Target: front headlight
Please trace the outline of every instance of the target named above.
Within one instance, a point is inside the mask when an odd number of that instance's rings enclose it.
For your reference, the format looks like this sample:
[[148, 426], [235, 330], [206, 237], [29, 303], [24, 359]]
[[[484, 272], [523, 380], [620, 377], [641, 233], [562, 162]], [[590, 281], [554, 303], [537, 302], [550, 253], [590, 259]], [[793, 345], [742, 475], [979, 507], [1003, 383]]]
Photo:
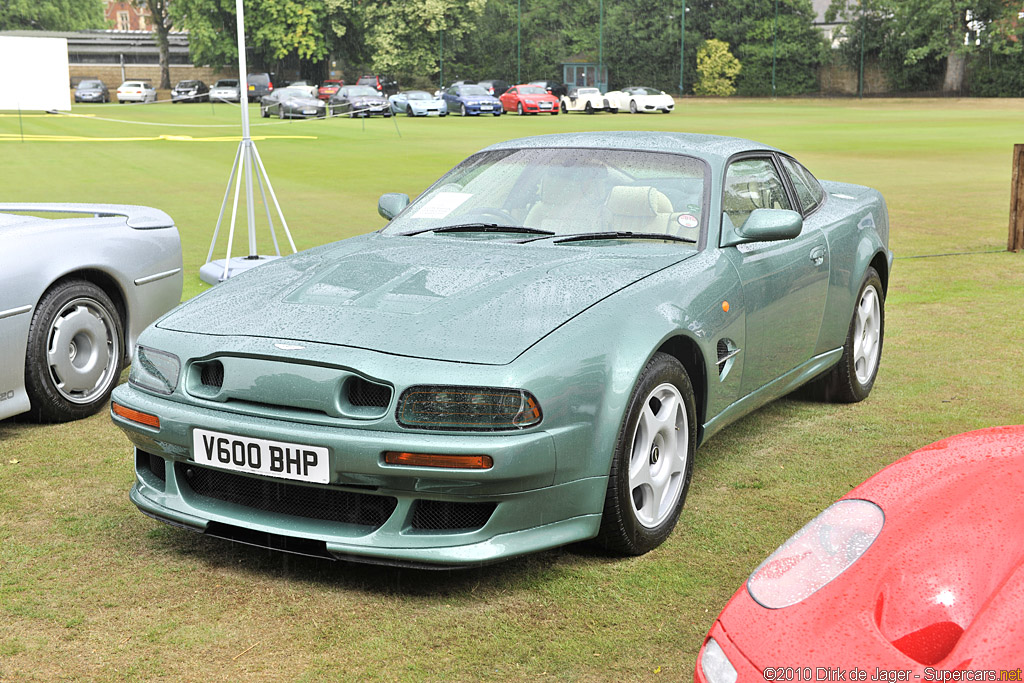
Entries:
[[136, 350], [135, 358], [132, 364], [129, 376], [129, 383], [133, 385], [159, 394], [168, 395], [174, 391], [178, 383], [180, 368], [180, 360], [175, 355], [139, 345]]
[[837, 577], [854, 563], [871, 545], [880, 533], [884, 524], [884, 513], [878, 505], [867, 500], [849, 499], [836, 502], [803, 527], [765, 560], [751, 575], [747, 583], [748, 592], [753, 599], [764, 607], [772, 609], [782, 608], [801, 602]]
[[524, 103], [532, 105], [535, 104], [535, 100], [529, 99], [524, 99]]
[[701, 660], [701, 668], [705, 678], [710, 683], [736, 683], [738, 676], [737, 672], [715, 639], [710, 637], [705, 645]]
[[398, 403], [397, 420], [402, 426], [429, 429], [488, 431], [520, 429], [539, 424], [542, 418], [539, 402], [530, 393], [519, 389], [479, 387], [427, 386], [414, 386], [404, 391]]

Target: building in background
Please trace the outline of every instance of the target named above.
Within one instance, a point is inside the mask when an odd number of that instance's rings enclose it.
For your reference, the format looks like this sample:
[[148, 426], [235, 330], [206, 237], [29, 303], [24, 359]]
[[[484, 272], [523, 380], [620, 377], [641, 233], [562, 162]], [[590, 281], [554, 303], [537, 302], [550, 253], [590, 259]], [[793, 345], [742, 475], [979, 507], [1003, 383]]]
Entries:
[[152, 31], [153, 27], [150, 9], [145, 5], [137, 6], [131, 2], [106, 0], [105, 16], [111, 29], [117, 31]]

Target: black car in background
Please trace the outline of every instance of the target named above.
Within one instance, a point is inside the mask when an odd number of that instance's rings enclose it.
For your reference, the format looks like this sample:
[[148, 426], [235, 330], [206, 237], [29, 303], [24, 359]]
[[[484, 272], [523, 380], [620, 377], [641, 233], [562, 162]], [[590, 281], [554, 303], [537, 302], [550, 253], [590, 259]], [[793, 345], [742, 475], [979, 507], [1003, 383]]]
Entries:
[[479, 81], [477, 83], [486, 89], [488, 93], [495, 97], [499, 97], [507, 91], [511, 87], [509, 83], [503, 80], [497, 79], [488, 79]]
[[79, 82], [74, 93], [74, 99], [76, 103], [81, 102], [110, 102], [110, 97], [109, 90], [100, 80], [88, 79]]
[[260, 100], [264, 96], [272, 92], [274, 88], [272, 81], [271, 74], [264, 72], [262, 73], [251, 73], [247, 75], [247, 98], [250, 103]]
[[528, 82], [531, 85], [536, 85], [544, 87], [547, 92], [559, 98], [566, 95], [569, 88], [564, 84], [549, 80], [536, 80]]
[[209, 101], [209, 86], [200, 80], [183, 80], [176, 84], [171, 92], [171, 99], [173, 103], [184, 102], [198, 102]]
[[356, 85], [368, 86], [373, 88], [381, 95], [385, 97], [395, 94], [399, 91], [398, 82], [392, 77], [373, 75], [364, 75], [357, 80]]
[[357, 85], [342, 86], [328, 101], [331, 115], [346, 115], [350, 117], [366, 117], [374, 115], [381, 115], [389, 118], [392, 114], [388, 100], [370, 85]]

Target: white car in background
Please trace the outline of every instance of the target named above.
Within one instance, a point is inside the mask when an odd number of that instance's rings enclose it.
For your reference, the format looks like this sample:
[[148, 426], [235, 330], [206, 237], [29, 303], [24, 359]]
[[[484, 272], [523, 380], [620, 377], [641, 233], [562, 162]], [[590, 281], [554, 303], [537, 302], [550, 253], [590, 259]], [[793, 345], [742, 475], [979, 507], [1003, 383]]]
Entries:
[[562, 113], [575, 112], [583, 112], [591, 114], [597, 111], [608, 111], [612, 113], [618, 113], [618, 107], [596, 87], [582, 87], [570, 86], [566, 94], [560, 98], [560, 108]]
[[132, 102], [155, 102], [157, 99], [157, 93], [155, 88], [149, 83], [142, 81], [126, 81], [119, 86], [116, 93], [119, 103]]
[[212, 101], [240, 102], [241, 95], [238, 79], [222, 79], [217, 81], [210, 91], [209, 96]]
[[627, 110], [631, 113], [659, 111], [665, 113], [671, 112], [674, 108], [674, 99], [663, 91], [654, 88], [639, 86], [632, 86], [616, 91], [609, 91], [605, 96], [613, 106], [620, 110]]

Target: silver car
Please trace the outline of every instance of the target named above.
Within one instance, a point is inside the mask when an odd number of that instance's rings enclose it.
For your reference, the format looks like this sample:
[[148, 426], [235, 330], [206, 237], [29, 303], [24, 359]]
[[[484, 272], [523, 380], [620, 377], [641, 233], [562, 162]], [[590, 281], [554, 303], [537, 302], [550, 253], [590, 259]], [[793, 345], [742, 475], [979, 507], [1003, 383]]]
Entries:
[[241, 97], [240, 93], [239, 82], [237, 79], [222, 79], [217, 81], [211, 89], [209, 95], [212, 101], [240, 102]]
[[[24, 412], [40, 422], [60, 422], [85, 417], [105, 406], [125, 364], [131, 361], [136, 338], [143, 329], [180, 302], [183, 280], [181, 247], [178, 232], [171, 218], [160, 210], [136, 205], [1, 203], [0, 212], [0, 359], [0, 419]], [[10, 212], [78, 214], [78, 217], [43, 218]]]

